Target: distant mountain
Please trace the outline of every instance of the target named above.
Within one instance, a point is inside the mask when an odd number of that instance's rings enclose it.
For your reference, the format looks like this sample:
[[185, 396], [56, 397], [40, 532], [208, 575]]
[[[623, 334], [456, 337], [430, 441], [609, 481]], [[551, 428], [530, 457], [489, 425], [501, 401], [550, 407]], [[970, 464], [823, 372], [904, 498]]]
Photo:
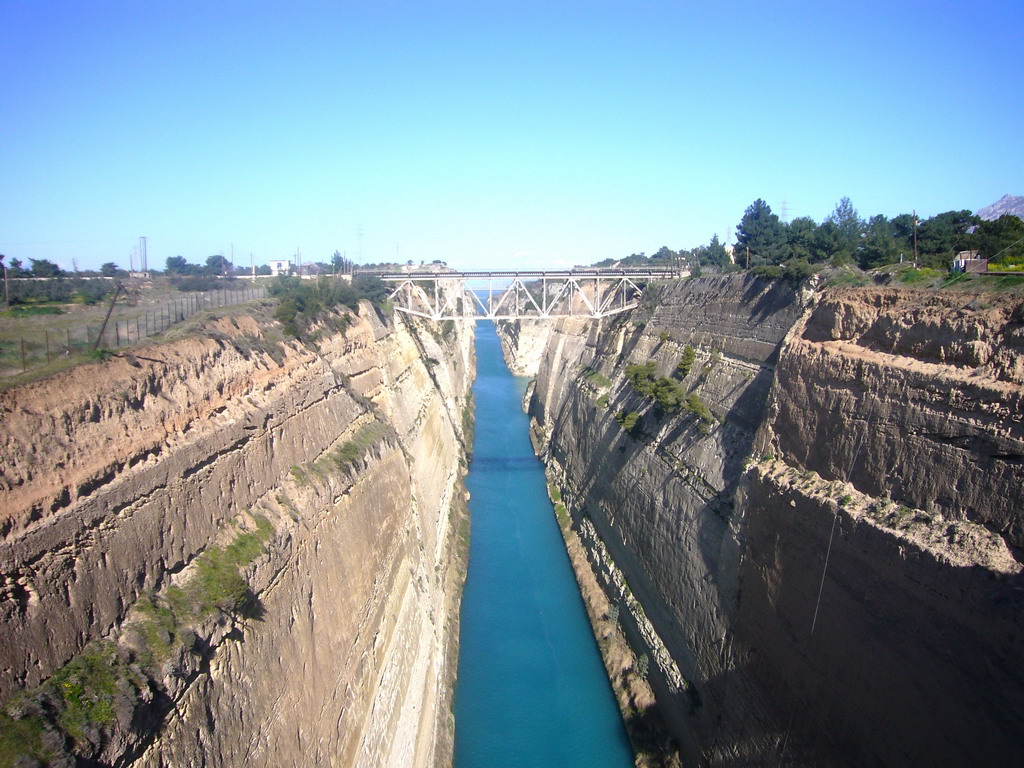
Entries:
[[1024, 197], [1006, 194], [998, 201], [977, 211], [977, 215], [984, 220], [995, 220], [1004, 215], [1009, 214], [1015, 215], [1024, 220]]

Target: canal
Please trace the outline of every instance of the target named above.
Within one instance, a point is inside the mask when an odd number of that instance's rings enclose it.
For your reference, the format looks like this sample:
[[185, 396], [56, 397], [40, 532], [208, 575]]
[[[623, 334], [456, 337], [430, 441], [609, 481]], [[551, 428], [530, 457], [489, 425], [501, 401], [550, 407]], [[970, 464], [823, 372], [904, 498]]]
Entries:
[[477, 325], [477, 377], [473, 387], [476, 407], [474, 451], [466, 483], [470, 492], [471, 538], [468, 576], [462, 602], [460, 654], [455, 705], [455, 768], [551, 767], [626, 768], [634, 763], [624, 729], [584, 608], [547, 494], [543, 466], [533, 454], [528, 434], [528, 421], [520, 406], [528, 380], [509, 373], [492, 323]]

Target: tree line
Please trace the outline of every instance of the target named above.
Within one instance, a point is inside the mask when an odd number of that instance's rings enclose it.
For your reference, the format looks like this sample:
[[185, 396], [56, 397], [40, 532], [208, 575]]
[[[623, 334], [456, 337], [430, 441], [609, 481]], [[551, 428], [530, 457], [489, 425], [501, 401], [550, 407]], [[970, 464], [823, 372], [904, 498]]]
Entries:
[[817, 223], [810, 217], [799, 217], [785, 223], [764, 200], [758, 199], [747, 207], [736, 229], [736, 242], [731, 255], [716, 233], [707, 245], [674, 251], [664, 246], [651, 256], [640, 253], [621, 259], [605, 259], [594, 266], [623, 266], [686, 263], [691, 269], [710, 268], [721, 270], [772, 267], [796, 269], [825, 262], [838, 265], [853, 264], [865, 270], [901, 262], [914, 262], [919, 266], [948, 269], [951, 261], [966, 250], [1002, 265], [1024, 265], [1024, 222], [1016, 216], [1006, 215], [992, 221], [985, 221], [968, 210], [948, 211], [922, 220], [909, 212], [888, 219], [884, 214], [862, 219], [848, 197], [843, 197], [824, 221]]

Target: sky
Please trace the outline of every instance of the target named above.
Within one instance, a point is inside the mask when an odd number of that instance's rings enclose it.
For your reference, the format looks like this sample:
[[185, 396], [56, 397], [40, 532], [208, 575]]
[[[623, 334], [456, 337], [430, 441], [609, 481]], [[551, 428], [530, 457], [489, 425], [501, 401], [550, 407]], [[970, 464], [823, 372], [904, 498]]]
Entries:
[[1024, 2], [1002, 2], [644, 2], [433, 2], [64, 2], [0, 0], [0, 251], [10, 259], [49, 259], [68, 269], [127, 262], [141, 235], [146, 237], [150, 268], [177, 254], [197, 263], [218, 252], [258, 264], [300, 253], [304, 261], [328, 260], [335, 249], [360, 262], [442, 260], [458, 268], [558, 268], [641, 252], [705, 245], [714, 233], [731, 242], [745, 207], [760, 197], [787, 220], [804, 215], [821, 222], [846, 195], [863, 217], [982, 208], [1006, 194], [1024, 195]]

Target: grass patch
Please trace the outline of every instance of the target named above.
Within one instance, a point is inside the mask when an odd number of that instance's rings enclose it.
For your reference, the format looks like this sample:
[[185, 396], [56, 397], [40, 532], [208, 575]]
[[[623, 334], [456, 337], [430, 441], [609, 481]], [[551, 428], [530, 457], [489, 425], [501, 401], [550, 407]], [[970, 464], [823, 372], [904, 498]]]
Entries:
[[253, 515], [257, 531], [241, 532], [224, 548], [213, 545], [194, 560], [194, 574], [184, 586], [168, 586], [161, 598], [150, 594], [135, 605], [140, 618], [132, 624], [144, 646], [140, 660], [148, 667], [165, 660], [185, 635], [184, 629], [193, 623], [218, 611], [229, 612], [236, 611], [248, 601], [250, 593], [248, 584], [238, 570], [248, 565], [265, 551], [265, 545], [273, 535], [273, 526], [267, 518], [261, 515]]
[[330, 459], [338, 470], [345, 471], [355, 467], [357, 463], [363, 459], [371, 447], [382, 437], [386, 434], [387, 430], [384, 424], [375, 420], [361, 426], [351, 438], [330, 454]]
[[609, 378], [589, 368], [584, 370], [584, 377], [590, 384], [598, 388], [610, 388], [612, 383]]
[[596, 403], [597, 406], [603, 408], [607, 408], [609, 404], [609, 397], [607, 393], [603, 393], [597, 398]]
[[939, 280], [946, 277], [948, 273], [926, 267], [917, 268], [911, 266], [896, 270], [893, 274], [893, 278], [901, 284], [917, 286], [936, 283]]
[[17, 304], [0, 313], [0, 317], [19, 318], [34, 316], [53, 315], [58, 315], [65, 314], [66, 310], [62, 307], [57, 305], [36, 305], [34, 304], [22, 305]]

